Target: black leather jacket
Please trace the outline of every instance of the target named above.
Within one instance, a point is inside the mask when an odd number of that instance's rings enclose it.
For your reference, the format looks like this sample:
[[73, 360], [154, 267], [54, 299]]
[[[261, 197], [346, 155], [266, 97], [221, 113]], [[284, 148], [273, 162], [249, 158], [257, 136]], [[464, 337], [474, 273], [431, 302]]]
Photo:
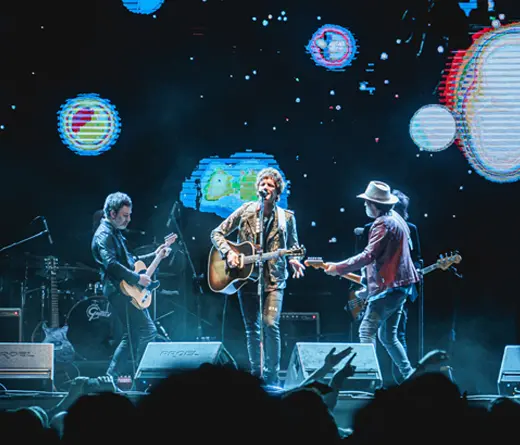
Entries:
[[112, 224], [103, 218], [92, 239], [91, 248], [94, 259], [100, 266], [103, 285], [103, 294], [108, 297], [120, 292], [120, 283], [123, 279], [131, 285], [137, 284], [139, 280], [139, 275], [133, 271], [134, 265], [134, 258], [129, 252], [126, 246], [126, 240], [120, 230], [116, 229]]

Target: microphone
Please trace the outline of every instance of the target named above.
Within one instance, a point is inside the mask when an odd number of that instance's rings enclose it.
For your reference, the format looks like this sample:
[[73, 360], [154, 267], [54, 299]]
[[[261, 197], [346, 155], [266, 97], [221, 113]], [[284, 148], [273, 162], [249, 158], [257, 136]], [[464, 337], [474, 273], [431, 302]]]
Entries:
[[53, 242], [49, 228], [45, 217], [41, 217], [45, 228], [45, 230], [48, 236], [48, 237], [49, 242], [52, 246]]
[[363, 227], [356, 227], [354, 230], [354, 234], [357, 236], [359, 236], [363, 235], [364, 229]]
[[258, 193], [262, 199], [265, 199], [267, 197], [268, 193], [265, 189], [262, 189], [258, 191]]

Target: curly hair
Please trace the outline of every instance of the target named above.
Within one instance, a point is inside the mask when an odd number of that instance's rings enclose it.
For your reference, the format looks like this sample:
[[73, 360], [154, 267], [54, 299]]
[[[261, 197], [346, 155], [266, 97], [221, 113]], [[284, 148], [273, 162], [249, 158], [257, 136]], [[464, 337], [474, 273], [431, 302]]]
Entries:
[[262, 180], [266, 178], [270, 178], [274, 180], [276, 188], [277, 194], [277, 200], [279, 200], [280, 196], [283, 192], [286, 185], [281, 174], [277, 169], [270, 167], [262, 169], [257, 175], [256, 186], [257, 191]]
[[410, 200], [408, 196], [399, 190], [395, 189], [391, 193], [399, 199], [399, 200], [394, 206], [394, 210], [398, 213], [404, 218], [402, 219], [408, 220], [409, 216], [408, 211], [409, 202]]
[[127, 194], [120, 192], [116, 192], [107, 196], [104, 204], [103, 211], [106, 218], [109, 218], [111, 211], [115, 211], [116, 215], [122, 207], [125, 206], [132, 207], [132, 203], [131, 199]]

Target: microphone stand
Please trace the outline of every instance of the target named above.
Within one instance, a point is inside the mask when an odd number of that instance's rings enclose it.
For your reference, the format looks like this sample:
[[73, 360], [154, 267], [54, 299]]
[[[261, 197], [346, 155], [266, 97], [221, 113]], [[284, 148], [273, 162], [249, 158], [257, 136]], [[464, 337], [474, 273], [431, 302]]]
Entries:
[[259, 241], [259, 245], [257, 261], [258, 272], [259, 276], [257, 284], [257, 292], [259, 303], [259, 315], [260, 337], [260, 342], [259, 346], [260, 352], [260, 377], [262, 380], [264, 373], [264, 348], [263, 325], [263, 287], [264, 283], [263, 268], [264, 270], [262, 257], [264, 245], [264, 229], [263, 225], [264, 221], [264, 196], [260, 194], [260, 204], [259, 213], [257, 221], [257, 230]]
[[[418, 299], [418, 360], [422, 359], [424, 355], [424, 275], [420, 274], [419, 288]], [[424, 266], [424, 262], [422, 259], [419, 262], [421, 270]]]
[[[184, 240], [182, 232], [178, 224], [174, 213], [171, 217], [171, 221], [174, 226], [175, 232], [178, 236], [178, 243], [182, 248], [192, 273], [192, 278], [195, 282], [197, 284], [198, 290], [196, 297], [197, 325], [197, 330], [196, 341], [203, 341], [203, 332], [201, 322], [200, 296], [204, 294], [201, 284], [201, 276], [197, 275], [192, 259], [187, 246]], [[209, 322], [207, 324], [211, 325]]]
[[21, 240], [6, 246], [0, 248], [0, 253], [4, 251], [22, 244], [45, 234], [48, 233], [48, 230], [44, 230], [40, 232], [27, 238]]

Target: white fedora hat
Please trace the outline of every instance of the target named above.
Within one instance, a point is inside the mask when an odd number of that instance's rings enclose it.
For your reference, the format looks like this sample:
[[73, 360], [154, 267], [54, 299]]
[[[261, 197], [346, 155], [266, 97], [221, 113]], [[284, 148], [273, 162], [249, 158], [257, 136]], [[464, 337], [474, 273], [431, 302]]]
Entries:
[[391, 205], [397, 203], [399, 199], [394, 195], [391, 192], [389, 185], [383, 182], [379, 181], [371, 181], [368, 185], [364, 193], [356, 196], [360, 198], [377, 203]]

